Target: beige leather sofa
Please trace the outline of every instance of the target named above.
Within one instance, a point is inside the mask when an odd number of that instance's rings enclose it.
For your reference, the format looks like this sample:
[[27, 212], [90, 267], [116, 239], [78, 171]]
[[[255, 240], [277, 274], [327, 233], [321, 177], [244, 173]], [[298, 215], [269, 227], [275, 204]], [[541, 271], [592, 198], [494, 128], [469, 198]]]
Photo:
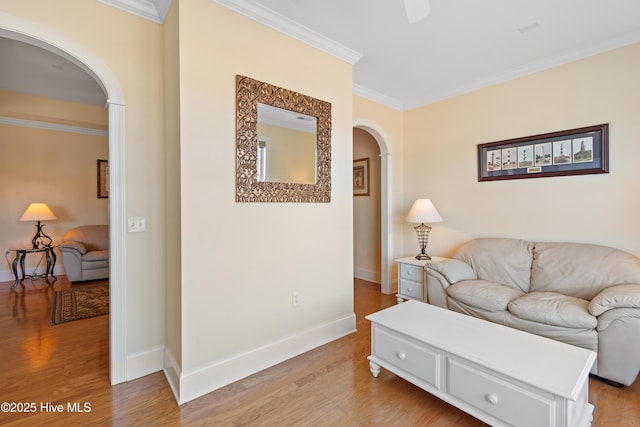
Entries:
[[623, 251], [599, 245], [572, 243], [538, 243], [515, 239], [492, 238], [473, 240], [462, 246], [451, 259], [430, 263], [426, 266], [429, 303], [480, 318], [595, 351], [598, 356], [591, 373], [616, 385], [631, 385], [640, 371], [640, 258]]
[[104, 279], [109, 277], [109, 225], [89, 225], [87, 226], [82, 226], [69, 230], [63, 237], [63, 243], [59, 246], [66, 275], [71, 282], [75, 282], [100, 279]]

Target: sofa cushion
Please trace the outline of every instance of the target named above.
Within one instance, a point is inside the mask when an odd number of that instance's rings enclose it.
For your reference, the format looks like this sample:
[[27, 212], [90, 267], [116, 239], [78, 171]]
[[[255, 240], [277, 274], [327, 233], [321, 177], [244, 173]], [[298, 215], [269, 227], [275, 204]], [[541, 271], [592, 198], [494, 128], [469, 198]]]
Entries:
[[533, 252], [533, 263], [531, 269], [531, 281], [530, 290], [540, 292], [556, 292], [588, 300], [592, 300], [601, 290], [613, 285], [640, 283], [640, 259], [629, 253], [609, 247], [591, 244], [577, 243], [557, 243], [536, 243]]
[[83, 260], [81, 263], [82, 270], [82, 274], [86, 276], [86, 272], [91, 270], [106, 269], [108, 272], [109, 266], [109, 259], [105, 259], [100, 261], [100, 260], [88, 262]]
[[453, 257], [462, 260], [469, 264], [476, 273], [479, 279], [492, 281], [527, 292], [529, 291], [530, 274], [533, 255], [533, 243], [518, 239], [496, 238], [483, 238], [470, 241], [459, 249]]
[[462, 302], [467, 305], [493, 312], [501, 311], [505, 311], [509, 302], [523, 295], [522, 291], [492, 281], [482, 280], [466, 280], [450, 286], [446, 289], [447, 293], [450, 297]]
[[84, 261], [90, 262], [95, 261], [108, 261], [109, 257], [109, 251], [105, 250], [96, 250], [94, 251], [90, 251], [85, 254], [82, 259]]
[[598, 323], [596, 317], [591, 315], [588, 310], [589, 302], [585, 300], [552, 292], [531, 292], [511, 301], [508, 305], [508, 311], [522, 319], [556, 326], [586, 329], [592, 329], [596, 327]]

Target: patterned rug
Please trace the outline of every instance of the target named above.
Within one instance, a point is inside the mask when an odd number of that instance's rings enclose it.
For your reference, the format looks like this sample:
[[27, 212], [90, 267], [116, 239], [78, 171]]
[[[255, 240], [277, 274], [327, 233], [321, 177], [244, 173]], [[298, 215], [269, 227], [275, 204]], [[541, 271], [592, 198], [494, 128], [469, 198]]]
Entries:
[[69, 289], [55, 292], [52, 305], [51, 324], [53, 325], [109, 314], [109, 280], [94, 281], [90, 284], [74, 285]]

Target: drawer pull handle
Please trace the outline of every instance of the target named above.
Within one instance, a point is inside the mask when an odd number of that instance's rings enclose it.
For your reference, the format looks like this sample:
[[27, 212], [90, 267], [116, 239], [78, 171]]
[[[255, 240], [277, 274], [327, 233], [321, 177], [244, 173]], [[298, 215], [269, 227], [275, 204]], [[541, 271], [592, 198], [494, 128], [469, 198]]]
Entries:
[[493, 394], [489, 394], [487, 395], [486, 396], [486, 400], [493, 405], [497, 405], [499, 403], [499, 399], [497, 395]]
[[412, 292], [412, 288], [410, 287], [408, 287], [407, 290], [408, 292]]
[[410, 271], [407, 271], [407, 275], [410, 275], [408, 276], [412, 275], [412, 271], [408, 270]]
[[406, 357], [405, 353], [399, 352], [398, 351], [397, 356], [400, 360], [404, 360]]

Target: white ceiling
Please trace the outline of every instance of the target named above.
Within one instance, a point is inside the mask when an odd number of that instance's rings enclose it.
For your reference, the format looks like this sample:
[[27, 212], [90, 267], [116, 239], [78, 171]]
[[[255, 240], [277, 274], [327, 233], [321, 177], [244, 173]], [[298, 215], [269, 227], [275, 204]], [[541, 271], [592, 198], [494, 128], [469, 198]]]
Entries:
[[[640, 0], [430, 0], [431, 12], [427, 18], [409, 25], [402, 0], [212, 0], [352, 63], [355, 93], [402, 110], [419, 106], [640, 41]], [[33, 79], [48, 81], [44, 76], [31, 72], [34, 67], [58, 76], [65, 70], [75, 74], [73, 67], [56, 65], [55, 58], [35, 59], [21, 51], [9, 62], [5, 48], [16, 48], [0, 38], [0, 88], [6, 88], [7, 73], [17, 73], [19, 81], [34, 74]], [[98, 0], [157, 22], [163, 21], [172, 0]], [[69, 97], [76, 89], [76, 83], [86, 97], [87, 87], [78, 82], [78, 76], [74, 74], [65, 82], [73, 82], [72, 88], [54, 80], [57, 87]], [[23, 82], [23, 86], [34, 87], [33, 83]]]
[[246, 3], [263, 6], [286, 18], [330, 39], [362, 55], [353, 68], [354, 89], [356, 93], [402, 109], [411, 108], [460, 94], [628, 44], [640, 41], [640, 0], [430, 0], [431, 12], [427, 18], [409, 25], [402, 0], [224, 0], [219, 3]]

